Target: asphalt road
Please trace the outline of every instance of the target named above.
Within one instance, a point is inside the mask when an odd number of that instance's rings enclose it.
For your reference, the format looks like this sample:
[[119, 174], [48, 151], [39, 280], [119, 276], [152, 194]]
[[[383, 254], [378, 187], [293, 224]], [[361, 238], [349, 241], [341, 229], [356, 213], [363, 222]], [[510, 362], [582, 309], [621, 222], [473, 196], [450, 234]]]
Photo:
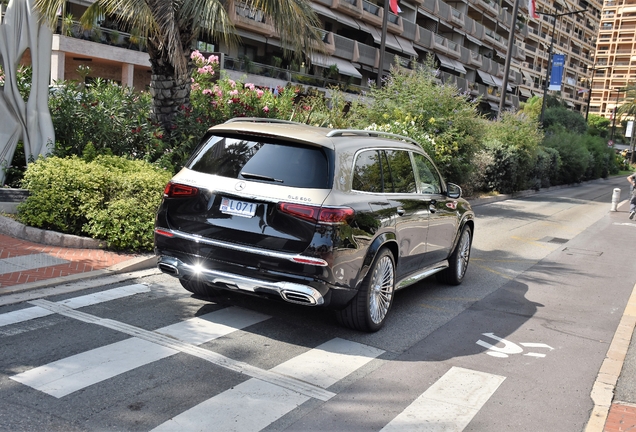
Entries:
[[399, 292], [384, 330], [368, 335], [338, 327], [333, 316], [326, 310], [271, 302], [238, 295], [222, 295], [208, 302], [191, 298], [172, 277], [154, 273], [137, 279], [0, 307], [0, 430], [100, 430], [175, 430], [358, 431], [362, 430], [583, 431], [594, 406], [590, 393], [636, 280], [635, 267], [630, 252], [636, 238], [636, 221], [629, 221], [625, 204], [616, 212], [609, 212], [613, 188], [622, 187], [622, 200], [627, 198], [626, 180], [618, 178], [475, 207], [477, 221], [471, 261], [464, 284], [455, 288], [441, 285], [433, 278]]

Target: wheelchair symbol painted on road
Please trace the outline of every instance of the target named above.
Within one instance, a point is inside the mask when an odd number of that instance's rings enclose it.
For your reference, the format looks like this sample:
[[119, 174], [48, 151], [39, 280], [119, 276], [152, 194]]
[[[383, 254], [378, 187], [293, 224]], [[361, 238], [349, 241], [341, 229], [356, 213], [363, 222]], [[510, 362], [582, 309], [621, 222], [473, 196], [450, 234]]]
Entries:
[[[497, 336], [492, 333], [484, 333], [481, 335], [491, 338], [504, 345], [502, 348], [491, 344], [480, 339], [475, 343], [481, 346], [488, 349], [487, 354], [494, 357], [502, 358], [506, 358], [510, 355], [519, 354], [523, 353], [524, 348], [537, 348], [551, 350], [555, 349], [546, 344], [540, 343], [519, 343], [518, 345]], [[529, 352], [522, 355], [541, 358], [547, 355], [543, 353], [533, 352]]]

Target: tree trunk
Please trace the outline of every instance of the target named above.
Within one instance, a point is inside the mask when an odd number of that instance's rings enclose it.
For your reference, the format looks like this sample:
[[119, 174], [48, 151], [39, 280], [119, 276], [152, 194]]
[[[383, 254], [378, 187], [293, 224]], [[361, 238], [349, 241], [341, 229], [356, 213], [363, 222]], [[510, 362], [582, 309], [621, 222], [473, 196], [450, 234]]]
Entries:
[[[151, 118], [154, 122], [158, 123], [167, 134], [174, 128], [176, 115], [181, 107], [190, 107], [190, 101], [191, 78], [190, 77], [191, 67], [189, 67], [185, 74], [177, 74], [166, 50], [157, 47], [155, 41], [148, 40], [148, 51], [150, 56], [151, 68], [150, 93], [152, 97]], [[188, 61], [188, 66], [192, 63]]]

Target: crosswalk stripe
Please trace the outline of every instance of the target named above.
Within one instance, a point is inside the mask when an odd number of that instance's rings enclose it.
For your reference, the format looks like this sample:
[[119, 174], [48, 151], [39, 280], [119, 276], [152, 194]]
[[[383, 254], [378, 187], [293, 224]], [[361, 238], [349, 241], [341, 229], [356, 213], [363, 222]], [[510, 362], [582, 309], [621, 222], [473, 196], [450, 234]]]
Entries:
[[311, 398], [274, 384], [256, 379], [250, 379], [233, 387], [233, 388], [203, 402], [156, 427], [152, 432], [172, 432], [213, 430], [228, 432], [258, 432]]
[[[62, 304], [74, 309], [97, 304], [122, 298], [145, 292], [149, 292], [150, 288], [145, 284], [133, 284], [87, 295], [80, 296], [58, 302], [58, 304]], [[46, 309], [36, 306], [10, 312], [0, 315], [0, 327], [15, 324], [26, 321], [50, 315], [55, 313]]]
[[[251, 379], [205, 401], [167, 421], [155, 428], [152, 432], [161, 432], [191, 430], [210, 430], [213, 424], [215, 430], [244, 432], [259, 431], [307, 401], [309, 397], [257, 379]], [[319, 346], [289, 360], [271, 369], [270, 371], [280, 373], [324, 388], [334, 384], [382, 354], [383, 350], [339, 338], [335, 338]]]
[[[147, 364], [173, 355], [181, 351], [178, 347], [172, 347], [134, 337], [129, 339], [101, 347], [32, 369], [11, 377], [16, 381], [58, 398], [62, 397], [81, 389]], [[269, 316], [238, 308], [227, 308], [156, 330], [168, 337], [178, 338], [188, 343], [201, 344], [270, 318]], [[61, 309], [65, 307], [58, 304]]]
[[457, 367], [452, 367], [449, 371], [431, 386], [410, 405], [383, 428], [381, 432], [421, 432], [462, 431], [470, 422], [505, 379], [506, 377]]
[[178, 351], [136, 338], [131, 338], [120, 342], [65, 358], [11, 377], [14, 380], [55, 397], [60, 398], [69, 394], [136, 368], [178, 353]]

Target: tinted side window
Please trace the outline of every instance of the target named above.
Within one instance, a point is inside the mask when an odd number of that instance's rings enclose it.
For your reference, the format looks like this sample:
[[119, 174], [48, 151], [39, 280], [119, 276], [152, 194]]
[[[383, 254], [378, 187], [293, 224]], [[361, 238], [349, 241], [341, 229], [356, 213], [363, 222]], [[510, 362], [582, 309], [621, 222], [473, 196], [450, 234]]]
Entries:
[[405, 151], [387, 151], [386, 152], [390, 166], [393, 182], [394, 193], [417, 193], [417, 189], [413, 169], [409, 152]]
[[379, 193], [383, 191], [382, 176], [382, 170], [379, 157], [379, 153], [376, 151], [366, 151], [359, 153], [356, 159], [353, 172], [352, 190], [354, 190]]
[[437, 194], [442, 192], [441, 184], [441, 179], [437, 171], [431, 162], [424, 156], [417, 153], [413, 153], [418, 178], [420, 185], [420, 192], [424, 194]]
[[329, 170], [328, 158], [322, 149], [318, 148], [267, 142], [263, 142], [232, 138], [212, 136], [189, 163], [188, 168], [200, 172], [226, 177], [268, 182], [294, 187], [315, 188], [330, 188], [328, 176]]

